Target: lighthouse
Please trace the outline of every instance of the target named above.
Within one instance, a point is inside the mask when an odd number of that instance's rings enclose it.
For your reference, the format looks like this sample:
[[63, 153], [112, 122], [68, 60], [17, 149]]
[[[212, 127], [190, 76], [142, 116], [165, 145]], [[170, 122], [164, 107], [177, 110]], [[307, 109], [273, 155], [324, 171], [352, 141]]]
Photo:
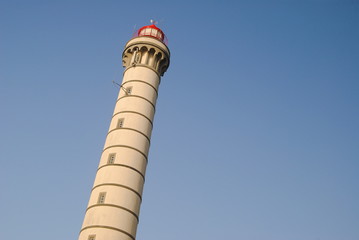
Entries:
[[161, 78], [169, 66], [170, 60], [170, 52], [167, 46], [167, 39], [161, 29], [153, 24], [141, 28], [135, 33], [132, 39], [126, 43], [122, 56], [122, 61], [124, 69], [123, 78], [102, 153], [82, 226], [79, 236], [79, 240], [135, 240], [141, 203], [152, 130], [159, 85]]

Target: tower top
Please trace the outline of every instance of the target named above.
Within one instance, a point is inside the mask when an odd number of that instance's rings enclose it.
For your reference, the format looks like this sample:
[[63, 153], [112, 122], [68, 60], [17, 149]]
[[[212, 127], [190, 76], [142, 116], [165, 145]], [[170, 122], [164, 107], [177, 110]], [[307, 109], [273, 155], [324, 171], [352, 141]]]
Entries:
[[134, 37], [141, 37], [143, 36], [155, 38], [167, 45], [168, 42], [166, 37], [162, 30], [155, 25], [156, 22], [155, 22], [151, 20], [151, 25], [141, 27], [136, 33], [135, 31]]

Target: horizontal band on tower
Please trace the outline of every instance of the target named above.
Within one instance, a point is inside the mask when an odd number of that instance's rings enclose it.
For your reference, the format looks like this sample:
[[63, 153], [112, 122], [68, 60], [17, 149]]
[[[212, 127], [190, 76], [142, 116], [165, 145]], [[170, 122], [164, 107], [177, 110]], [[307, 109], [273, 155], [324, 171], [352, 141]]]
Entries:
[[148, 102], [153, 108], [155, 112], [156, 108], [154, 104], [155, 103], [153, 103], [149, 100], [141, 96], [137, 95], [126, 95], [124, 96], [123, 96], [117, 99], [116, 104], [120, 101], [118, 100], [120, 100], [124, 98], [133, 97], [142, 99]]
[[86, 227], [85, 227], [81, 229], [80, 233], [85, 230], [91, 228], [102, 228], [109, 229], [120, 232], [128, 236], [132, 239], [135, 240], [135, 237], [133, 236], [129, 233], [121, 229], [116, 228], [108, 226], [102, 225], [91, 225]]
[[132, 128], [118, 127], [116, 128], [115, 128], [111, 130], [108, 132], [107, 136], [112, 132], [118, 130], [127, 130], [134, 131], [144, 136], [148, 141], [150, 144], [150, 138], [145, 134], [140, 131], [137, 130]]
[[148, 85], [154, 89], [156, 93], [157, 97], [158, 95], [158, 89], [157, 91], [156, 87], [149, 83], [145, 81], [141, 80], [127, 80], [129, 81], [125, 81], [122, 85], [123, 86], [128, 83], [133, 82], [140, 82]]
[[102, 186], [114, 186], [124, 188], [131, 191], [137, 195], [142, 202], [142, 197], [140, 193], [139, 193], [135, 190], [127, 186], [121, 184], [109, 183], [105, 183], [97, 185], [92, 188], [91, 192], [95, 189]]
[[140, 115], [148, 120], [153, 127], [153, 123], [152, 120], [143, 114], [135, 111], [121, 111], [116, 113], [112, 116], [112, 118], [119, 114], [124, 113], [131, 113]]
[[103, 149], [103, 152], [108, 149], [116, 147], [120, 147], [127, 148], [134, 150], [138, 152], [144, 156], [146, 160], [146, 164], [148, 162], [147, 157], [147, 155], [141, 151], [133, 147], [125, 145], [111, 145], [113, 146], [109, 146]]
[[137, 169], [127, 165], [121, 164], [109, 163], [105, 165], [103, 165], [97, 169], [97, 172], [101, 169], [105, 167], [115, 166], [128, 168], [138, 173], [143, 179], [145, 182], [145, 176], [138, 170]]
[[95, 207], [99, 207], [103, 206], [110, 207], [118, 208], [128, 212], [134, 216], [137, 220], [137, 222], [139, 222], [139, 218], [137, 214], [134, 212], [124, 207], [118, 205], [112, 204], [95, 204], [90, 206], [86, 209], [85, 213], [90, 209]]

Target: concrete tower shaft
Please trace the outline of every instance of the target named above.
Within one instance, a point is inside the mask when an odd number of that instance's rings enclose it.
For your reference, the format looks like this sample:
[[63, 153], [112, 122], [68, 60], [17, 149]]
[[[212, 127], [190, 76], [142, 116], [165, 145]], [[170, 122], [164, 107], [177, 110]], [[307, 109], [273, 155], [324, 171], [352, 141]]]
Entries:
[[162, 38], [142, 35], [131, 39], [126, 45], [122, 56], [123, 64], [125, 68], [123, 79], [117, 100], [97, 172], [81, 231], [78, 240], [135, 240], [141, 202], [151, 135], [160, 79], [169, 66], [170, 53], [168, 48], [163, 42], [163, 34], [156, 26], [152, 25], [145, 28], [158, 29], [160, 33], [155, 32]]

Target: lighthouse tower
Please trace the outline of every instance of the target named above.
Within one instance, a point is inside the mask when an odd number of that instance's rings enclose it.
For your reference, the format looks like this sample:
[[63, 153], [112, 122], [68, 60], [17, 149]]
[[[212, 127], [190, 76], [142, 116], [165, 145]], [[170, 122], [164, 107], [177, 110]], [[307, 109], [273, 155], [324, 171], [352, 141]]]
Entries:
[[79, 236], [79, 240], [135, 240], [141, 202], [152, 129], [160, 79], [168, 68], [170, 60], [170, 52], [167, 46], [165, 34], [153, 24], [139, 29], [131, 40], [125, 46], [122, 57], [124, 70], [123, 79], [106, 139], [83, 223]]

